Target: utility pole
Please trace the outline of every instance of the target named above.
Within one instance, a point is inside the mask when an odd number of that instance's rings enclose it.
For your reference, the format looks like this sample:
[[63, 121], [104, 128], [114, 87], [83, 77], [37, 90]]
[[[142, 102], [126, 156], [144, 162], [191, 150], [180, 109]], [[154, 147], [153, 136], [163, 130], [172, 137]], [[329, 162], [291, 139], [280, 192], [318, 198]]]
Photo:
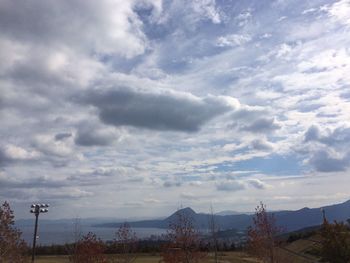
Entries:
[[34, 263], [35, 255], [35, 251], [37, 235], [38, 222], [38, 218], [40, 213], [44, 213], [48, 212], [48, 209], [46, 209], [50, 206], [47, 204], [32, 204], [31, 207], [30, 213], [34, 213], [35, 217], [35, 224], [33, 240], [32, 257], [32, 263]]
[[326, 222], [327, 221], [326, 217], [325, 210], [324, 208], [321, 208], [322, 213], [323, 217], [323, 222]]

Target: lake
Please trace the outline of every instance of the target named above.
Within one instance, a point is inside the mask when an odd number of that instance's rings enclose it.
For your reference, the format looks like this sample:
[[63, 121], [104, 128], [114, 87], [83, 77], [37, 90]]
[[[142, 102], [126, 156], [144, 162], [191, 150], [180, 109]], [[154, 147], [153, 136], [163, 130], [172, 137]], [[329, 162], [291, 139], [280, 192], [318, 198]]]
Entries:
[[[38, 229], [38, 235], [37, 244], [45, 245], [58, 244], [62, 244], [74, 242], [75, 238], [74, 231], [75, 228], [73, 223], [63, 223], [61, 224], [39, 224]], [[83, 235], [89, 232], [93, 232], [98, 237], [104, 241], [112, 240], [115, 239], [115, 233], [119, 228], [114, 228], [94, 227], [90, 225], [81, 225], [80, 228]], [[141, 239], [150, 237], [152, 235], [158, 236], [166, 233], [167, 229], [151, 228], [131, 228], [136, 233], [137, 237]], [[22, 237], [28, 244], [32, 244], [33, 239], [34, 225], [20, 225], [16, 226], [22, 231]]]

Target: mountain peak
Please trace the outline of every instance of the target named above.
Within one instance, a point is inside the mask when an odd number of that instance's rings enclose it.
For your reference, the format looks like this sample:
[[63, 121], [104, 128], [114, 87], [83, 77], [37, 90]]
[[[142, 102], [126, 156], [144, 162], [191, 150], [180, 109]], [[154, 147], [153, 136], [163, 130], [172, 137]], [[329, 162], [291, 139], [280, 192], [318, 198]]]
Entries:
[[191, 208], [189, 207], [185, 207], [187, 208], [183, 208], [178, 210], [166, 219], [174, 220], [172, 219], [177, 218], [177, 215], [181, 214], [186, 216], [189, 217], [195, 217], [197, 215], [195, 211]]
[[189, 215], [193, 215], [197, 213], [191, 208], [189, 207], [185, 207], [187, 208], [183, 208], [177, 211], [176, 213], [183, 213]]

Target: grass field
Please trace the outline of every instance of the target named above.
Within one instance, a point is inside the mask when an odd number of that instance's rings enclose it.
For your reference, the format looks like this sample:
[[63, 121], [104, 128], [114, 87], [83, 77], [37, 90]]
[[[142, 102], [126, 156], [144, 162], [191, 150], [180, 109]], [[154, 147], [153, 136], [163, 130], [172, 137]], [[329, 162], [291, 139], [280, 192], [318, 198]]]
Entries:
[[[246, 263], [259, 262], [254, 259], [250, 258], [245, 254], [240, 252], [226, 252], [220, 255], [220, 262], [223, 263]], [[68, 263], [69, 261], [67, 256], [38, 256], [35, 261], [39, 263]], [[144, 254], [138, 256], [134, 263], [156, 263], [160, 262], [161, 257], [156, 255], [155, 256]], [[203, 263], [207, 263], [214, 262], [212, 257], [209, 256], [206, 260], [203, 261]]]
[[[291, 243], [277, 249], [276, 252], [278, 256], [282, 261], [280, 262], [305, 263], [310, 263], [317, 262], [319, 259], [307, 253], [306, 252], [310, 249], [319, 246], [320, 237], [317, 234], [307, 239], [303, 239], [297, 240]], [[241, 252], [223, 252], [219, 254], [220, 263], [256, 263], [260, 261], [248, 256], [246, 253]], [[67, 256], [38, 256], [35, 262], [42, 263], [68, 263], [69, 261]], [[161, 262], [161, 258], [159, 255], [145, 254], [139, 254], [134, 262], [135, 263], [157, 263]], [[207, 263], [214, 263], [213, 255], [209, 254], [207, 258], [200, 262]], [[108, 256], [113, 257], [113, 254]]]

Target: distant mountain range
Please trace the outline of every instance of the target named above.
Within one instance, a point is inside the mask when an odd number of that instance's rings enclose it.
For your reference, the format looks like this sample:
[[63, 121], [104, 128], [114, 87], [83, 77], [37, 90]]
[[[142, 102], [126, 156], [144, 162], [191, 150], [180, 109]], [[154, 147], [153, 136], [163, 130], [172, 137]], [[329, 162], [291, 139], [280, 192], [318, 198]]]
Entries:
[[[299, 210], [293, 211], [278, 211], [273, 213], [277, 223], [285, 232], [293, 231], [307, 227], [321, 224], [323, 219], [321, 208], [313, 208], [311, 209], [306, 207]], [[177, 219], [177, 213], [183, 213], [192, 218], [193, 218], [195, 226], [199, 229], [208, 229], [208, 225], [210, 214], [198, 213], [188, 207], [177, 211], [165, 219], [149, 220], [130, 222], [129, 223], [131, 227], [156, 228], [168, 228], [170, 223]], [[219, 214], [214, 215], [215, 220], [221, 230], [232, 229], [245, 230], [251, 225], [253, 216], [252, 214]], [[335, 220], [340, 221], [345, 221], [350, 218], [350, 200], [343, 203], [321, 207], [324, 209], [326, 217], [331, 222]], [[107, 227], [114, 228], [119, 227], [122, 223], [114, 222], [110, 222], [94, 225], [98, 227]]]
[[217, 215], [223, 216], [230, 215], [236, 215], [245, 214], [250, 215], [248, 214], [253, 214], [253, 212], [240, 212], [229, 210], [226, 210], [222, 211], [214, 214]]

